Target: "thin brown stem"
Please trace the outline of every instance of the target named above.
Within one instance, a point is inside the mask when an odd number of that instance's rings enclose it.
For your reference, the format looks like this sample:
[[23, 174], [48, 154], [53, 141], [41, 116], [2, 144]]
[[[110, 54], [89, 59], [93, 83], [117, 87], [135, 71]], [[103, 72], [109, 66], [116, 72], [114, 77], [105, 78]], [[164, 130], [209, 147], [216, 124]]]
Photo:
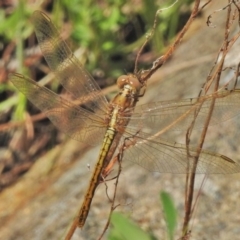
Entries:
[[64, 240], [71, 240], [73, 235], [77, 228], [77, 224], [78, 220], [79, 219], [75, 218], [70, 227], [68, 231], [67, 230], [66, 238], [65, 236]]
[[196, 17], [199, 12], [199, 10], [200, 0], [196, 0], [191, 14], [187, 22], [183, 28], [178, 35], [176, 39], [172, 45], [169, 49], [165, 54], [154, 61], [153, 64], [152, 68], [144, 71], [140, 74], [142, 74], [140, 81], [143, 83], [147, 81], [152, 75], [152, 74], [156, 72], [156, 70], [160, 68], [170, 57], [172, 55], [176, 48], [183, 38], [185, 34], [189, 28], [191, 24]]
[[[182, 237], [186, 236], [189, 231], [189, 223], [192, 215], [193, 209], [193, 199], [194, 193], [195, 177], [199, 156], [203, 147], [206, 136], [211, 118], [213, 112], [216, 99], [213, 98], [204, 126], [203, 130], [200, 137], [197, 149], [198, 154], [194, 158], [194, 163], [190, 170], [186, 180], [185, 201], [185, 214], [183, 226], [182, 231]], [[225, 58], [225, 57], [228, 52], [230, 48], [229, 43], [229, 30], [231, 25], [230, 22], [231, 10], [231, 6], [229, 3], [228, 7], [228, 11], [226, 23], [225, 28], [224, 42], [222, 50], [223, 54], [221, 60], [213, 74], [210, 82], [208, 78], [205, 84], [209, 87], [205, 88], [206, 92], [207, 92], [211, 84], [215, 81], [214, 91], [216, 92], [218, 89]], [[199, 108], [195, 112], [195, 116], [190, 127], [187, 132], [186, 139], [186, 144], [189, 149], [190, 138], [196, 118], [197, 117], [201, 107], [201, 104]], [[188, 151], [189, 158], [191, 156]], [[232, 37], [231, 41], [234, 39]]]

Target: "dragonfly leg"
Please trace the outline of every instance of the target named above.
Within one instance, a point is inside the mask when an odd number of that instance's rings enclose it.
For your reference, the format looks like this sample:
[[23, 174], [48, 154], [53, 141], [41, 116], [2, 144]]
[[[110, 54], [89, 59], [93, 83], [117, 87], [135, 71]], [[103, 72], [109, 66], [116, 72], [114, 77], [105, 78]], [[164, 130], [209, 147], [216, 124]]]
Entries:
[[103, 179], [107, 177], [111, 172], [113, 170], [113, 166], [114, 166], [117, 160], [116, 156], [114, 159], [112, 159], [106, 167], [106, 169], [105, 167], [102, 173], [102, 177]]

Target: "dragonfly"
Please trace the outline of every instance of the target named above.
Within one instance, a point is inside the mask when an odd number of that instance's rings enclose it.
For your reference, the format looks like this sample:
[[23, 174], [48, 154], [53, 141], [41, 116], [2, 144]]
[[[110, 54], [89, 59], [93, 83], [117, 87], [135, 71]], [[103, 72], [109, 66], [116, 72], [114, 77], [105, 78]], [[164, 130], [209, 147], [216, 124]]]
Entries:
[[[123, 160], [133, 162], [150, 171], [165, 173], [188, 173], [197, 159], [196, 173], [218, 173], [223, 174], [240, 172], [240, 165], [224, 155], [163, 139], [161, 135], [162, 129], [170, 129], [176, 131], [186, 131], [194, 119], [196, 127], [200, 129], [204, 127], [204, 121], [207, 116], [210, 107], [214, 98], [214, 108], [209, 125], [215, 125], [234, 117], [239, 114], [240, 102], [240, 90], [223, 90], [201, 97], [176, 101], [161, 101], [138, 105], [139, 98], [143, 96], [147, 86], [143, 80], [143, 70], [118, 77], [117, 83], [119, 91], [110, 103], [108, 102], [97, 83], [74, 55], [66, 43], [60, 36], [58, 31], [47, 15], [40, 11], [35, 11], [31, 18], [40, 47], [48, 65], [64, 88], [73, 95], [75, 101], [70, 101], [39, 84], [33, 80], [17, 73], [12, 73], [9, 78], [16, 88], [21, 92], [38, 108], [46, 115], [55, 126], [71, 138], [94, 146], [102, 142], [99, 156], [86, 192], [82, 206], [77, 216], [77, 224], [79, 228], [83, 227], [87, 218], [91, 204], [96, 188], [103, 179], [103, 173], [126, 138], [128, 143], [124, 151]], [[199, 113], [196, 118], [196, 109]]]

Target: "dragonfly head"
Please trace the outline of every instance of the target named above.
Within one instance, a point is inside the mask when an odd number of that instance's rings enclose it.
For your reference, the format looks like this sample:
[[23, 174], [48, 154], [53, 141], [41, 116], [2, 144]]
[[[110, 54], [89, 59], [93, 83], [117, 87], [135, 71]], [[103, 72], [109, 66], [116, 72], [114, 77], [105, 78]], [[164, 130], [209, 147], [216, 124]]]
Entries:
[[139, 81], [137, 77], [135, 75], [131, 74], [127, 75], [124, 75], [120, 76], [117, 80], [117, 84], [120, 89], [122, 89], [127, 85], [131, 87], [134, 91], [136, 93], [140, 91], [140, 90], [143, 86]]

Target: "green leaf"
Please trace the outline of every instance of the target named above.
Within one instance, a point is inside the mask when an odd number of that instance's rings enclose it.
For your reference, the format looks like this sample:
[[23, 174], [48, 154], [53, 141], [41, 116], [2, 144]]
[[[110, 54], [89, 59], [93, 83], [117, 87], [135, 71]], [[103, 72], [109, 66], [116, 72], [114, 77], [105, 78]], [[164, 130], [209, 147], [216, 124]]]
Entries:
[[174, 237], [174, 233], [177, 223], [177, 211], [171, 198], [169, 194], [163, 191], [163, 192], [160, 193], [161, 204], [162, 204], [164, 212], [166, 224], [167, 225], [169, 238], [170, 239], [172, 240]]
[[147, 240], [151, 240], [152, 238], [150, 235], [145, 232], [134, 223], [120, 213], [113, 213], [111, 217], [111, 223], [113, 226], [109, 233], [108, 240], [132, 240], [136, 239]]

